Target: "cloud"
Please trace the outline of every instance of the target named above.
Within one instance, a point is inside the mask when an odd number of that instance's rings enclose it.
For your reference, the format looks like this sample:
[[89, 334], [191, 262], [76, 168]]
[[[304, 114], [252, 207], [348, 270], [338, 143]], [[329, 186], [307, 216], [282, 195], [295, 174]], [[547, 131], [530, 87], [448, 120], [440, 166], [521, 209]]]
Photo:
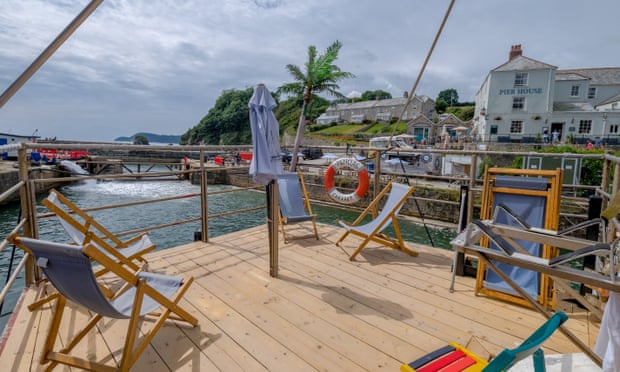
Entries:
[[[223, 89], [242, 89], [264, 82], [272, 91], [290, 80], [285, 64], [303, 65], [309, 44], [321, 51], [337, 39], [344, 43], [337, 64], [357, 77], [340, 83], [342, 92], [384, 89], [397, 97], [410, 90], [418, 74], [450, 1], [391, 0], [380, 2], [349, 0], [320, 0], [303, 2], [291, 0], [105, 0], [82, 25], [0, 111], [0, 131], [31, 134], [37, 128], [40, 135], [67, 139], [108, 140], [142, 131], [179, 135], [196, 124], [208, 112]], [[472, 99], [489, 70], [505, 62], [511, 44], [522, 44], [525, 55], [562, 68], [617, 66], [620, 59], [614, 18], [620, 9], [620, 2], [602, 0], [594, 7], [580, 0], [567, 0], [560, 6], [552, 2], [471, 0], [456, 3], [416, 92], [434, 98], [443, 89], [456, 88], [462, 101]], [[36, 57], [87, 4], [87, 0], [1, 0], [0, 5], [0, 90], [8, 87]]]

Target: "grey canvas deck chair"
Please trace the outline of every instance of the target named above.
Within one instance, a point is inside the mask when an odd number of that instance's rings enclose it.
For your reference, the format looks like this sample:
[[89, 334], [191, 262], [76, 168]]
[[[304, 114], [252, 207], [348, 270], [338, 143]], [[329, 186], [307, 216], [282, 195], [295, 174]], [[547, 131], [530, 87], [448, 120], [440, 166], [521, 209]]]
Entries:
[[[520, 224], [505, 213], [496, 213], [500, 206], [508, 206], [524, 221], [532, 227], [553, 230], [557, 230], [559, 222], [559, 210], [562, 187], [562, 170], [538, 170], [499, 168], [488, 168], [485, 173], [481, 206], [480, 218], [484, 220], [494, 219], [495, 223], [512, 226]], [[554, 302], [551, 280], [538, 272], [507, 264], [501, 264], [497, 266], [532, 297], [538, 299], [539, 303], [545, 306]], [[483, 263], [478, 265], [476, 280], [476, 292], [525, 305], [530, 304], [493, 270], [488, 270]], [[517, 239], [518, 244], [529, 254], [537, 257], [548, 258], [557, 255], [557, 249], [549, 244]], [[498, 249], [493, 242], [485, 238], [482, 242], [482, 246], [487, 246], [493, 249]]]
[[599, 226], [599, 240], [604, 243], [614, 238], [610, 236], [609, 225], [610, 221], [620, 213], [620, 193], [616, 193], [608, 202], [606, 207], [601, 213], [600, 217], [590, 219], [568, 227], [558, 231], [539, 228], [532, 226], [510, 207], [502, 203], [498, 205], [495, 211], [493, 220], [496, 221], [498, 215], [505, 214], [507, 218], [513, 220], [517, 224], [512, 224], [523, 229], [528, 233], [533, 234], [542, 234], [560, 236], [567, 236], [577, 231], [585, 229], [591, 226]]
[[[407, 248], [401, 234], [397, 219], [398, 214], [406, 201], [411, 196], [415, 190], [415, 186], [409, 186], [391, 181], [358, 217], [354, 222], [350, 224], [340, 220], [337, 222], [347, 230], [335, 244], [338, 245], [350, 234], [358, 236], [364, 240], [361, 243], [350, 257], [350, 260], [354, 260], [357, 255], [365, 248], [370, 241], [373, 241], [394, 249], [399, 250], [413, 256], [417, 256], [418, 253]], [[396, 238], [391, 238], [382, 232], [392, 223]], [[387, 194], [388, 197], [379, 213], [379, 204]], [[372, 220], [363, 224], [365, 216], [371, 216]]]
[[[198, 320], [178, 305], [194, 279], [190, 277], [185, 280], [179, 277], [146, 272], [135, 273], [113, 260], [91, 244], [81, 246], [65, 244], [14, 236], [11, 241], [32, 255], [44, 274], [59, 292], [44, 347], [41, 360], [42, 365], [51, 362], [48, 369], [52, 369], [59, 363], [88, 370], [103, 371], [115, 370], [128, 371], [136, 361], [165, 322], [174, 313], [180, 320], [195, 326]], [[76, 345], [85, 338], [103, 317], [129, 320], [123, 351], [117, 366], [112, 366], [70, 354]], [[87, 309], [94, 314], [82, 329], [72, 333], [74, 338], [69, 340], [63, 338], [64, 349], [57, 351], [53, 350], [60, 332], [67, 300]], [[92, 259], [105, 266], [126, 284], [109, 300], [102, 292], [92, 269]], [[145, 316], [155, 316], [156, 320], [149, 332], [140, 338], [140, 323]], [[152, 313], [159, 309], [159, 314]]]
[[285, 173], [277, 177], [279, 195], [280, 217], [280, 228], [286, 243], [292, 238], [285, 233], [285, 225], [296, 224], [306, 222], [311, 222], [313, 229], [315, 239], [319, 239], [316, 223], [316, 219], [317, 215], [313, 213], [308, 195], [303, 178], [302, 173]]
[[[41, 202], [58, 217], [59, 221], [67, 233], [71, 238], [75, 244], [80, 245], [91, 243], [107, 255], [113, 258], [118, 262], [129, 267], [136, 272], [146, 261], [143, 256], [156, 248], [147, 234], [141, 234], [126, 240], [121, 240], [118, 236], [111, 232], [91, 216], [55, 189], [52, 189], [47, 198]], [[104, 269], [99, 275], [108, 270]]]

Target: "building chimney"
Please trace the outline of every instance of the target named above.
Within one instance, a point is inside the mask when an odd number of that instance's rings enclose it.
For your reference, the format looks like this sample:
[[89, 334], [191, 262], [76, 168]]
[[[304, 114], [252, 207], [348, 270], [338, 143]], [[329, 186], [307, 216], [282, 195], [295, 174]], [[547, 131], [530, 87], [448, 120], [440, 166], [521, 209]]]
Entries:
[[409, 95], [408, 91], [404, 91], [403, 96], [403, 98], [408, 98], [408, 93]]
[[516, 57], [519, 56], [523, 55], [522, 54], [521, 44], [516, 44], [518, 45], [512, 45], [511, 48], [509, 55], [509, 60], [511, 60]]

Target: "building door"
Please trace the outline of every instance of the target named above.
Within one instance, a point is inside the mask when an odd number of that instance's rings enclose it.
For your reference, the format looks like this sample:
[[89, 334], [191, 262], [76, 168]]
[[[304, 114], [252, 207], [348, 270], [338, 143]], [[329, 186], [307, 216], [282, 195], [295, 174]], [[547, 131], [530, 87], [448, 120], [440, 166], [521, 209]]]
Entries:
[[551, 126], [551, 138], [552, 142], [561, 142], [564, 134], [563, 130], [564, 126], [564, 123], [560, 122], [561, 123], [552, 123]]

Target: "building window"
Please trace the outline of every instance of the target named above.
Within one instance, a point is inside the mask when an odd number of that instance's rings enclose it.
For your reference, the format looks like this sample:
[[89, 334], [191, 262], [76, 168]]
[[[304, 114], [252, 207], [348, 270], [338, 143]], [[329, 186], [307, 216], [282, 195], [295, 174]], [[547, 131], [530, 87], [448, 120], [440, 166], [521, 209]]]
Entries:
[[496, 125], [491, 125], [490, 128], [490, 134], [493, 135], [497, 135], [498, 131], [498, 126]]
[[521, 72], [517, 72], [515, 75], [514, 87], [515, 86], [526, 86], [528, 83], [528, 73]]
[[618, 133], [619, 125], [615, 124], [614, 125], [610, 125], [609, 132], [610, 133], [618, 134], [616, 133]]
[[522, 133], [523, 121], [519, 120], [515, 120], [511, 121], [510, 133], [514, 134], [518, 134]]
[[592, 87], [588, 88], [588, 99], [592, 99], [596, 98], [596, 91], [597, 91], [596, 87]]
[[578, 97], [579, 95], [579, 86], [577, 85], [573, 85], [571, 88], [571, 97]]
[[589, 134], [591, 130], [592, 124], [592, 120], [580, 120], [578, 131], [579, 134]]
[[513, 104], [512, 106], [514, 110], [523, 110], [525, 107], [525, 97], [513, 97]]

